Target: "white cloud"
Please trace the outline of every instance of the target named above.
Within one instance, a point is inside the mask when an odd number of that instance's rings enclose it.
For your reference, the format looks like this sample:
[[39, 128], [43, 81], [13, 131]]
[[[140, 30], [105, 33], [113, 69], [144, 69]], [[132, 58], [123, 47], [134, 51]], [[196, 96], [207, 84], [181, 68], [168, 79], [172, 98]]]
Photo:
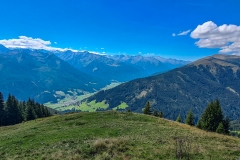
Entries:
[[[8, 48], [24, 48], [37, 49], [41, 49], [53, 51], [63, 51], [70, 50], [74, 52], [77, 52], [77, 50], [75, 50], [67, 48], [62, 48], [50, 47], [51, 43], [50, 41], [46, 41], [39, 38], [35, 38], [23, 36], [19, 36], [19, 38], [17, 39], [11, 39], [5, 40], [7, 39], [1, 40], [0, 39], [0, 44], [1, 44]], [[56, 42], [53, 43], [57, 44]]]
[[188, 31], [183, 31], [178, 34], [174, 33], [172, 35], [173, 37], [178, 36], [183, 36], [188, 34], [191, 30], [186, 30]]
[[57, 44], [57, 42], [54, 42], [54, 44]]
[[195, 44], [200, 48], [218, 48], [220, 49], [219, 53], [225, 53], [240, 54], [240, 26], [235, 25], [231, 24], [230, 25], [224, 24], [220, 26], [217, 26], [214, 22], [210, 21], [203, 23], [202, 25], [198, 25], [196, 29], [192, 32], [190, 36], [195, 39], [199, 39]]
[[188, 30], [186, 31], [181, 32], [177, 35], [180, 36], [187, 35], [191, 30]]

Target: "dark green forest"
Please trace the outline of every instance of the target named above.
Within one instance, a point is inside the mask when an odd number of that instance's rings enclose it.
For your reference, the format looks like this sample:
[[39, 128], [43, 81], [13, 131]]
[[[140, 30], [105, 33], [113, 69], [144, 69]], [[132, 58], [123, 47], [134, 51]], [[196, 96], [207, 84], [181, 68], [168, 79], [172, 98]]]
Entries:
[[0, 126], [4, 126], [17, 124], [22, 122], [25, 121], [33, 120], [37, 118], [48, 117], [52, 115], [47, 107], [46, 107], [42, 104], [40, 104], [29, 98], [27, 102], [23, 101], [18, 101], [15, 97], [15, 96], [9, 94], [7, 99], [5, 103], [4, 100], [4, 98], [2, 93], [0, 91]]

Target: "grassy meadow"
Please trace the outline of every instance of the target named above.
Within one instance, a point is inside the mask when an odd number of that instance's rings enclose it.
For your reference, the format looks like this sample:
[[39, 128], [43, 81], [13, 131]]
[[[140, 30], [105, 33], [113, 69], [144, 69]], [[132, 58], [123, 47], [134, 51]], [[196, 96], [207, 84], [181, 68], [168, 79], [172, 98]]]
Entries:
[[[104, 110], [108, 108], [108, 104], [105, 104], [104, 100], [103, 102], [96, 103], [93, 101], [89, 102], [83, 101], [85, 99], [98, 92], [92, 93], [84, 92], [76, 90], [72, 90], [74, 91], [69, 91], [66, 93], [65, 93], [62, 91], [56, 91], [55, 96], [58, 97], [62, 97], [60, 98], [59, 98], [57, 103], [48, 102], [44, 104], [46, 106], [56, 110], [61, 111], [72, 110], [72, 109], [80, 111], [94, 112], [95, 111], [98, 109], [100, 109]], [[107, 90], [117, 86], [121, 84], [120, 82], [112, 82], [112, 83], [108, 85], [101, 89], [102, 90]], [[119, 109], [124, 109], [127, 107], [125, 104], [119, 106]], [[79, 95], [79, 92], [81, 92], [81, 95]]]
[[206, 132], [193, 127], [164, 119], [156, 117], [139, 114], [123, 112], [109, 111], [108, 112], [74, 113], [75, 114], [58, 115], [27, 122], [12, 126], [0, 127], [0, 160], [23, 159], [43, 160], [82, 159], [94, 159], [98, 160], [119, 159], [127, 160], [166, 159], [179, 159], [180, 146], [182, 149], [182, 159], [198, 159], [235, 160], [240, 158], [240, 139], [234, 137], [222, 135], [216, 133]]

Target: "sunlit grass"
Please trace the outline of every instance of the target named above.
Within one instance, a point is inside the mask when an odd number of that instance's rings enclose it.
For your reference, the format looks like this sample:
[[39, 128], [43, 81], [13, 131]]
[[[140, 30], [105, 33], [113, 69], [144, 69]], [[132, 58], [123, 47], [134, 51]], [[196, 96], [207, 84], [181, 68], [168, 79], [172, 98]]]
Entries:
[[191, 148], [189, 151], [191, 159], [236, 159], [240, 158], [240, 139], [233, 137], [221, 135], [216, 133], [206, 132], [199, 129], [175, 122], [155, 117], [138, 114], [121, 112], [110, 111], [108, 112], [79, 113], [64, 115], [60, 115], [28, 122], [8, 127], [0, 127], [0, 159], [144, 159], [176, 159], [175, 154], [175, 140], [177, 137], [188, 138], [191, 143]]

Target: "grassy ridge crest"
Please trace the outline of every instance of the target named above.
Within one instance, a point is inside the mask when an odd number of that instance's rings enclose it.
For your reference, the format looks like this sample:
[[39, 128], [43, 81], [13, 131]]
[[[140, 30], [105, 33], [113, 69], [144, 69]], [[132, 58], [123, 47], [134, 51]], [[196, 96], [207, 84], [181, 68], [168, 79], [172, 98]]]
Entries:
[[47, 118], [39, 119], [12, 126], [4, 127], [0, 127], [0, 159], [176, 159], [176, 142], [180, 139], [187, 139], [187, 142], [190, 146], [188, 153], [191, 159], [236, 159], [240, 158], [240, 139], [233, 137], [221, 135], [216, 133], [206, 132], [190, 126], [183, 124], [155, 117], [132, 113], [110, 111], [108, 112], [77, 113], [64, 115], [59, 115]]

